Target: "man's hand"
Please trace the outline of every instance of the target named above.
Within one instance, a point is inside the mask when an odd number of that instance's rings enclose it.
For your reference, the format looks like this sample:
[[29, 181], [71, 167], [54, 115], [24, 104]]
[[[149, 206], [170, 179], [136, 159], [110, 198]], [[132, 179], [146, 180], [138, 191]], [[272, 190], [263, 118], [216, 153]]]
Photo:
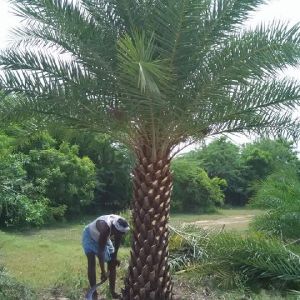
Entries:
[[116, 259], [112, 259], [114, 260], [111, 260], [110, 265], [114, 267], [119, 267], [120, 265], [120, 261]]
[[120, 297], [121, 295], [115, 292], [112, 292], [111, 294], [113, 299], [120, 299]]
[[121, 264], [119, 260], [115, 259], [115, 263], [118, 268], [120, 265]]
[[105, 271], [101, 273], [101, 281], [103, 282], [107, 280], [108, 278], [107, 274]]

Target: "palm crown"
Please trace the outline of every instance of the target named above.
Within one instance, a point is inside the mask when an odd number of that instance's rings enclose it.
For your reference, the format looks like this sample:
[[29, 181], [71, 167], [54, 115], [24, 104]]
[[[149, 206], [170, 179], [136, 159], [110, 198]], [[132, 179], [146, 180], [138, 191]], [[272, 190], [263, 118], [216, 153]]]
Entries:
[[201, 140], [207, 136], [223, 133], [247, 131], [298, 134], [298, 124], [292, 122], [291, 111], [299, 102], [300, 91], [298, 82], [287, 79], [277, 80], [277, 72], [288, 66], [297, 66], [300, 58], [300, 32], [298, 24], [292, 27], [278, 22], [259, 26], [252, 30], [240, 29], [243, 22], [257, 6], [267, 1], [261, 0], [85, 0], [78, 1], [56, 0], [11, 0], [17, 14], [25, 20], [24, 27], [14, 30], [11, 48], [1, 53], [0, 63], [2, 67], [1, 86], [6, 92], [20, 95], [7, 98], [1, 102], [0, 117], [7, 122], [24, 118], [48, 124], [56, 123], [61, 125], [110, 133], [117, 139], [132, 147], [137, 156], [137, 165], [134, 171], [134, 201], [133, 210], [134, 234], [130, 267], [123, 299], [172, 299], [172, 287], [168, 266], [166, 261], [168, 240], [167, 224], [172, 183], [169, 167], [171, 150], [181, 142]]
[[190, 138], [200, 139], [206, 136], [225, 132], [252, 131], [274, 128], [285, 130], [290, 121], [290, 114], [282, 114], [282, 106], [293, 107], [299, 100], [299, 87], [296, 82], [276, 79], [277, 71], [289, 65], [297, 65], [300, 57], [298, 25], [292, 27], [279, 23], [273, 23], [269, 26], [259, 26], [253, 30], [238, 30], [241, 24], [252, 10], [265, 0], [232, 0], [138, 1], [134, 0], [116, 1], [82, 0], [78, 5], [65, 0], [13, 0], [17, 14], [26, 20], [26, 26], [14, 31], [12, 47], [1, 54], [0, 62], [5, 71], [2, 77], [2, 85], [5, 90], [25, 93], [25, 97], [15, 101], [11, 115], [6, 110], [6, 116], [15, 117], [18, 110], [24, 118], [25, 111], [29, 117], [44, 114], [43, 122], [56, 120], [73, 126], [108, 132], [131, 144], [141, 143], [140, 139], [156, 148], [169, 148]]

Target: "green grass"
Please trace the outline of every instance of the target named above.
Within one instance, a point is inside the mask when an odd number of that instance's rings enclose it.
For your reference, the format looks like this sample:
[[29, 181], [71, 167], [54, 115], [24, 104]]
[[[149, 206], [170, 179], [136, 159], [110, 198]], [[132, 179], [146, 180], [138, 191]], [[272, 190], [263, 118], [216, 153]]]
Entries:
[[[37, 290], [49, 290], [64, 284], [72, 286], [87, 287], [88, 285], [86, 273], [86, 259], [81, 247], [81, 234], [84, 227], [93, 217], [86, 217], [81, 220], [75, 222], [38, 230], [28, 230], [23, 232], [9, 231], [0, 231], [0, 265], [3, 264], [16, 279], [24, 283]], [[261, 212], [257, 210], [239, 209], [232, 209], [228, 210], [221, 210], [216, 214], [203, 215], [181, 214], [172, 214], [171, 219], [171, 225], [179, 226], [184, 223], [193, 222], [204, 220], [216, 220], [222, 218], [232, 218], [236, 216], [256, 215]], [[123, 269], [126, 269], [125, 263], [129, 254], [129, 248], [120, 248], [120, 258], [124, 260]]]
[[[54, 228], [28, 231], [20, 233], [0, 231], [0, 245], [1, 249], [0, 256], [0, 264], [4, 265], [14, 277], [34, 288], [41, 289], [50, 288], [59, 282], [62, 276], [67, 272], [82, 274], [86, 274], [86, 259], [81, 246], [81, 234], [84, 226], [81, 224], [72, 224]], [[120, 257], [127, 255], [128, 249], [120, 249]]]
[[45, 288], [53, 285], [66, 268], [72, 267], [75, 270], [80, 270], [85, 262], [81, 250], [78, 230], [58, 229], [53, 231], [46, 230], [26, 235], [7, 233], [0, 233], [0, 238], [2, 246], [2, 253], [0, 262], [4, 263], [13, 275], [34, 287]]

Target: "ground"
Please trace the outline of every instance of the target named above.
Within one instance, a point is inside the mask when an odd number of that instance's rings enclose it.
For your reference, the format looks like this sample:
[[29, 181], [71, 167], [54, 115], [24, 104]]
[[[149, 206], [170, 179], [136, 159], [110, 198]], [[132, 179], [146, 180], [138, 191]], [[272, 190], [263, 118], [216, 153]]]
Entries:
[[[50, 299], [50, 294], [62, 295], [75, 298], [76, 293], [83, 286], [87, 286], [86, 269], [86, 260], [81, 248], [81, 233], [84, 227], [92, 218], [87, 217], [80, 221], [40, 230], [32, 230], [23, 232], [9, 231], [0, 231], [0, 247], [1, 251], [0, 260], [0, 265], [4, 265], [14, 277], [41, 292], [41, 299]], [[225, 230], [233, 230], [246, 231], [249, 221], [256, 215], [261, 214], [259, 210], [235, 209], [230, 210], [221, 210], [216, 214], [207, 215], [185, 214], [175, 214], [171, 216], [171, 225], [176, 227], [186, 224], [192, 223], [204, 227], [222, 227], [225, 225]], [[189, 285], [189, 280], [184, 281], [184, 276], [174, 276], [178, 293], [182, 293], [182, 299], [214, 299], [211, 292], [204, 289], [196, 290]], [[120, 257], [123, 262], [122, 270], [126, 269], [127, 259], [129, 252], [129, 248], [122, 248], [120, 251]], [[120, 282], [125, 274], [119, 274]]]
[[171, 216], [171, 225], [178, 227], [188, 224], [194, 224], [206, 229], [212, 227], [216, 228], [220, 228], [224, 227], [229, 230], [244, 231], [248, 229], [249, 222], [253, 219], [253, 217], [264, 213], [260, 210], [240, 209], [227, 209], [225, 210], [221, 209], [217, 213], [211, 214], [195, 215], [197, 214], [175, 214]]

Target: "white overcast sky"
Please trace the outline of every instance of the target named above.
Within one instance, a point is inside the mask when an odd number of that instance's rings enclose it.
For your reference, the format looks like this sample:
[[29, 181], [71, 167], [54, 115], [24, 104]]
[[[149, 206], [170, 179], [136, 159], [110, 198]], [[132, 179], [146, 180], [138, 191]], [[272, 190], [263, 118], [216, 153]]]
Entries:
[[[300, 22], [300, 0], [269, 0], [267, 5], [264, 5], [258, 8], [258, 11], [253, 14], [253, 18], [247, 23], [250, 25], [254, 25], [262, 21], [271, 21], [275, 19], [279, 19], [288, 21], [292, 23]], [[14, 26], [18, 25], [18, 20], [14, 17], [12, 13], [12, 9], [9, 7], [8, 0], [0, 0], [0, 48], [6, 47], [5, 46], [8, 36], [9, 29]]]
[[[289, 22], [293, 24], [300, 22], [300, 0], [269, 0], [267, 4], [260, 7], [258, 9], [253, 15], [246, 25], [251, 27], [262, 22], [267, 22], [280, 19]], [[13, 16], [11, 7], [9, 7], [8, 0], [0, 0], [0, 49], [6, 48], [9, 35], [9, 30], [13, 27], [18, 25], [19, 21], [17, 18]], [[287, 70], [286, 75], [295, 77], [300, 80], [300, 67], [297, 69], [293, 69]], [[240, 143], [246, 141], [246, 138], [237, 137], [233, 137], [233, 141]], [[300, 117], [300, 112], [298, 112], [298, 116]], [[298, 145], [298, 151], [300, 148]]]

